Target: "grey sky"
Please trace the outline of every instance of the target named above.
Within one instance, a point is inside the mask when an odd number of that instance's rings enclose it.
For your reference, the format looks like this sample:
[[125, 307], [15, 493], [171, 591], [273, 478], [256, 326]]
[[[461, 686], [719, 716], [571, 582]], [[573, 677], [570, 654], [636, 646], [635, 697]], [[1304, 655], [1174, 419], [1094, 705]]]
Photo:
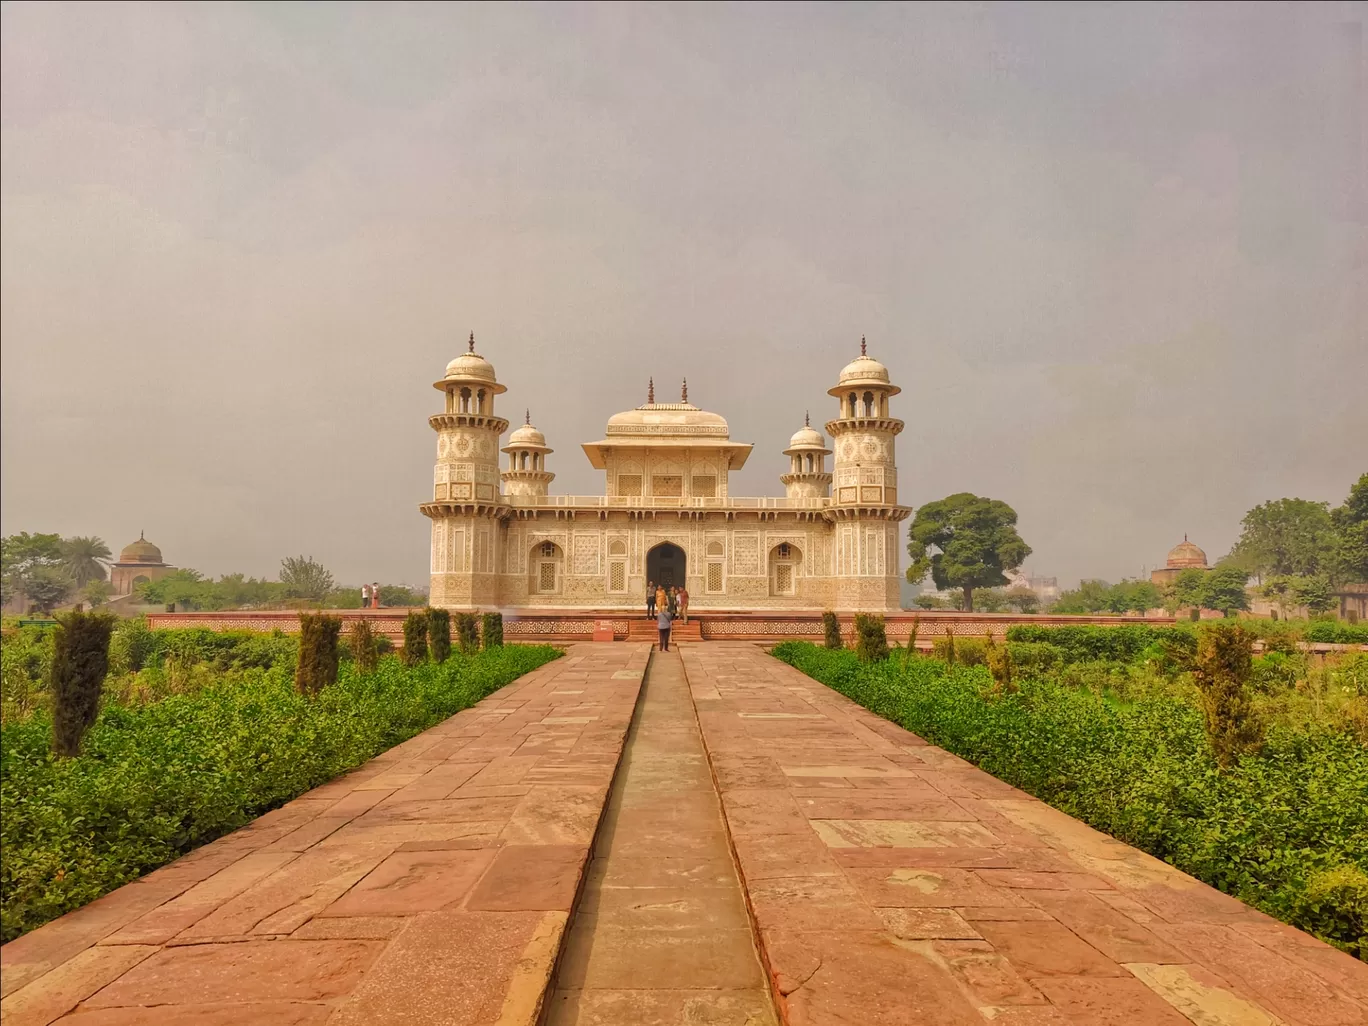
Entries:
[[426, 581], [428, 524], [415, 507], [430, 495], [436, 380], [471, 331], [509, 389], [500, 411], [517, 422], [526, 406], [554, 448], [555, 492], [601, 493], [602, 481], [579, 450], [613, 412], [644, 402], [648, 374], [667, 397], [687, 374], [693, 402], [721, 413], [755, 450], [732, 494], [782, 494], [783, 447], [809, 407], [819, 425], [834, 412], [827, 390], [864, 335], [898, 383], [900, 497], [913, 506], [964, 489], [1009, 501], [1034, 552], [1029, 568], [1067, 580], [1136, 575], [1187, 533], [1215, 558], [1230, 546], [1246, 508], [1284, 494], [1338, 502], [1368, 465], [1368, 161], [1365, 157], [1365, 5], [908, 6], [8, 5], [0, 18], [3, 84], [3, 529], [101, 534], [116, 550], [144, 529], [179, 566], [274, 575], [282, 555], [312, 553], [342, 578]]

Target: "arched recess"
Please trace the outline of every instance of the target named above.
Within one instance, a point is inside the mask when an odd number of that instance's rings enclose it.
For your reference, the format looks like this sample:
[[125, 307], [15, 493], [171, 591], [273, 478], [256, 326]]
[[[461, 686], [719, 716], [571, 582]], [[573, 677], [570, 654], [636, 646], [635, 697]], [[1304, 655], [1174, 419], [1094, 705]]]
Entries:
[[529, 593], [543, 595], [558, 594], [561, 590], [564, 562], [564, 553], [562, 547], [551, 541], [543, 541], [533, 545], [529, 558]]
[[684, 587], [686, 578], [687, 560], [686, 553], [680, 546], [667, 542], [663, 542], [648, 550], [646, 561], [648, 579], [663, 587]]
[[802, 561], [802, 555], [798, 547], [788, 542], [782, 542], [772, 548], [769, 553], [768, 562], [769, 592], [771, 596], [791, 596], [796, 593], [798, 576]]
[[626, 541], [619, 538], [611, 539], [608, 546], [608, 563], [607, 590], [612, 593], [622, 593], [627, 591], [627, 559], [628, 549]]
[[720, 540], [715, 540], [708, 541], [705, 552], [705, 591], [712, 594], [722, 594], [725, 590], [725, 576], [724, 572], [725, 556], [725, 544]]

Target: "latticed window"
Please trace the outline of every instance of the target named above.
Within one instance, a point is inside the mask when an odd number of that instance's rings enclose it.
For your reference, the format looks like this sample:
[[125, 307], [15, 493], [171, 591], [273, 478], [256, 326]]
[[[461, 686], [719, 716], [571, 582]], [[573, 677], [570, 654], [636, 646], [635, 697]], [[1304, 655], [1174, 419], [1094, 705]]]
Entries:
[[706, 591], [717, 593], [723, 591], [723, 566], [721, 562], [710, 562], [707, 564]]
[[654, 496], [671, 497], [682, 497], [683, 485], [682, 476], [670, 475], [652, 477], [652, 491]]
[[556, 567], [554, 563], [542, 562], [539, 566], [538, 587], [541, 592], [545, 593], [554, 592], [556, 583]]
[[609, 591], [620, 592], [626, 590], [626, 575], [625, 562], [619, 561], [614, 561], [610, 563], [609, 577]]
[[691, 487], [691, 494], [696, 497], [716, 497], [717, 487], [717, 477], [712, 475], [697, 475], [692, 478]]
[[618, 494], [622, 496], [640, 496], [642, 492], [642, 475], [634, 475], [620, 474], [617, 479], [618, 489]]
[[788, 559], [790, 556], [790, 548], [789, 544], [785, 542], [780, 544], [778, 547], [778, 557], [782, 559]]
[[778, 564], [775, 569], [775, 583], [776, 591], [781, 594], [787, 594], [792, 592], [792, 566], [788, 564]]
[[556, 548], [554, 543], [549, 541], [542, 542], [541, 553], [543, 557], [551, 558], [555, 556], [555, 552]]

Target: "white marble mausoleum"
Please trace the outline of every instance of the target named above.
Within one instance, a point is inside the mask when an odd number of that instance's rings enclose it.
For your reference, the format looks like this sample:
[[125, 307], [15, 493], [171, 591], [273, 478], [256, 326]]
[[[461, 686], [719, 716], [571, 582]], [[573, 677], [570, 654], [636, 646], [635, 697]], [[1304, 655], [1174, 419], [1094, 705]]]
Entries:
[[752, 457], [752, 444], [731, 440], [726, 419], [688, 403], [686, 383], [679, 402], [656, 402], [653, 385], [644, 405], [610, 416], [602, 439], [581, 445], [592, 466], [605, 472], [604, 494], [583, 496], [552, 494], [551, 447], [529, 418], [499, 445], [510, 424], [495, 411], [496, 398], [506, 392], [489, 361], [475, 352], [473, 334], [467, 351], [451, 362], [435, 387], [444, 393], [444, 410], [429, 419], [438, 436], [432, 500], [419, 508], [431, 521], [431, 604], [457, 610], [643, 609], [646, 581], [688, 586], [691, 612], [782, 610], [890, 611], [899, 609], [901, 523], [911, 511], [898, 503], [895, 440], [904, 423], [890, 414], [890, 400], [900, 392], [881, 363], [864, 353], [844, 367], [829, 393], [838, 408], [825, 427], [832, 440], [805, 423], [782, 454], [784, 497], [736, 497], [729, 490], [729, 475]]

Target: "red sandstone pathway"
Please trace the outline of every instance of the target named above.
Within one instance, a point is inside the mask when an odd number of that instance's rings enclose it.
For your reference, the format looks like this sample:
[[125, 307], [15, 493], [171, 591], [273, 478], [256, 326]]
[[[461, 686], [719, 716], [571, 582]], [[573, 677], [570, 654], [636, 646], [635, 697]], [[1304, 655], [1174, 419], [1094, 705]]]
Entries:
[[1368, 966], [1076, 821], [874, 715], [750, 644], [712, 643], [685, 647], [683, 659], [765, 958], [779, 995], [781, 1018], [788, 1024], [998, 1026], [1148, 1026], [1346, 1026], [1368, 1022]]
[[584, 645], [380, 757], [150, 875], [0, 948], [4, 1026], [93, 1026], [250, 1024], [254, 1026], [480, 1024], [530, 1026], [538, 1016], [635, 704], [648, 655], [647, 645]]

